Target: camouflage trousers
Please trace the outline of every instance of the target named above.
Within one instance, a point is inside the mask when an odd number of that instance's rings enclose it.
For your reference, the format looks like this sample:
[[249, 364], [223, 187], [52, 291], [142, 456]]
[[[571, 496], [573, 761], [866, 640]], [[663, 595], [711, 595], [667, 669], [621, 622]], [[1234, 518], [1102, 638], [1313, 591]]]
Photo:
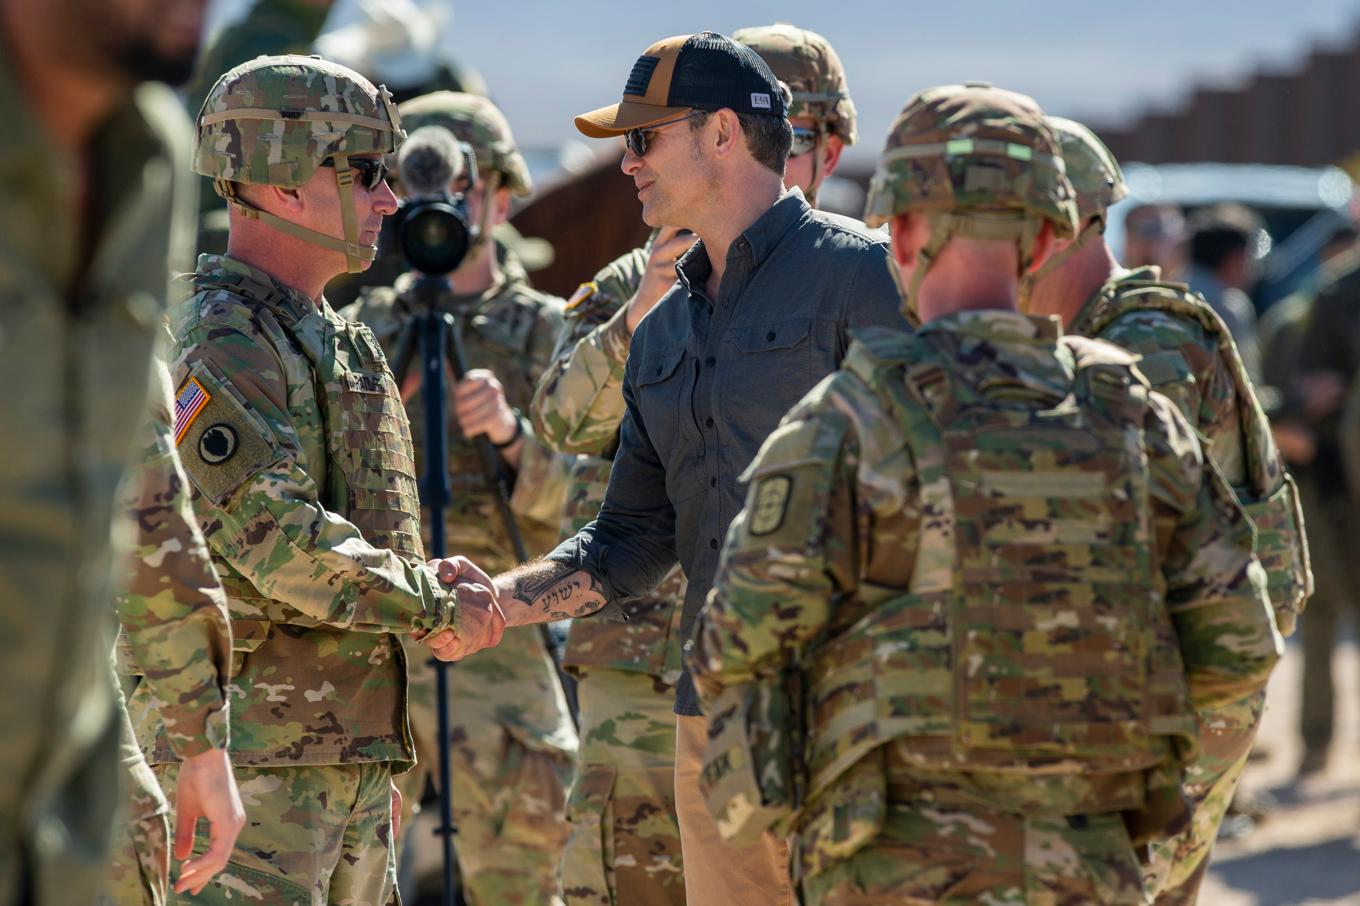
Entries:
[[1138, 862], [1120, 814], [1061, 817], [1034, 817], [1004, 813], [980, 807], [914, 801], [913, 803], [889, 802], [883, 828], [870, 844], [825, 871], [803, 881], [804, 906], [904, 906], [908, 904], [945, 904], [949, 906], [1066, 906], [1070, 904], [1101, 904], [1105, 906], [1140, 906], [1146, 902]]
[[[228, 864], [197, 896], [178, 894], [175, 902], [232, 906], [254, 902], [276, 906], [399, 906], [391, 832], [392, 773], [387, 761], [352, 764], [257, 768], [237, 766], [234, 771], [247, 819]], [[167, 764], [154, 768], [163, 788], [173, 796], [179, 765]], [[194, 855], [200, 854], [207, 846], [206, 830], [201, 823], [194, 844]]]
[[165, 906], [169, 901], [169, 881], [171, 860], [169, 806], [153, 773], [137, 750], [135, 761], [124, 760], [124, 779], [127, 795], [122, 817], [114, 833], [109, 876], [96, 906]]
[[635, 904], [684, 906], [685, 894], [679, 830], [674, 802], [675, 720], [672, 710], [673, 686], [644, 673], [599, 668], [577, 669], [581, 746], [567, 814], [571, 832], [561, 866], [563, 896], [567, 906], [629, 906]]
[[[540, 672], [524, 659], [483, 652], [449, 670], [452, 798], [456, 850], [465, 899], [473, 906], [544, 906], [557, 895], [559, 862], [566, 839], [565, 805], [575, 746], [567, 723], [569, 748], [557, 748], [526, 729], [518, 709], [543, 708]], [[398, 777], [406, 820], [416, 813], [427, 779], [438, 777], [438, 726], [433, 671], [415, 649], [411, 649], [410, 721], [418, 758], [417, 768]], [[403, 829], [413, 824], [403, 819]]]
[[1223, 708], [1200, 714], [1202, 753], [1186, 771], [1185, 789], [1193, 806], [1192, 820], [1186, 830], [1153, 848], [1152, 859], [1144, 872], [1149, 890], [1157, 891], [1156, 903], [1160, 906], [1195, 903], [1218, 831], [1230, 804], [1253, 745], [1264, 707], [1265, 693], [1261, 692]]

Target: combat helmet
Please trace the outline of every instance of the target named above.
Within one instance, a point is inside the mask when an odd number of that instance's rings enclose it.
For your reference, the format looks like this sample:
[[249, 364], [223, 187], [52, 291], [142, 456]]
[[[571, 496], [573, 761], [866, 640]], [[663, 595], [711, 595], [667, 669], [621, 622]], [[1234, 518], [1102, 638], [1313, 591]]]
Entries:
[[[376, 257], [376, 246], [360, 246], [353, 201], [353, 173], [348, 160], [353, 155], [394, 152], [405, 136], [389, 93], [351, 70], [313, 55], [262, 56], [233, 68], [219, 78], [204, 101], [196, 123], [194, 171], [214, 180], [214, 189], [239, 213], [293, 236], [346, 255], [347, 271], [357, 274]], [[334, 163], [344, 235], [343, 240], [304, 227], [257, 208], [237, 196], [236, 184], [259, 184], [293, 188], [301, 186], [328, 160]]]
[[1026, 310], [1033, 287], [1046, 275], [1053, 272], [1095, 237], [1105, 232], [1108, 208], [1129, 195], [1119, 163], [1101, 140], [1085, 125], [1067, 118], [1045, 115], [1045, 121], [1058, 139], [1068, 178], [1074, 188], [1079, 230], [1074, 241], [1053, 255], [1038, 269], [1025, 277], [1021, 287], [1020, 308]]
[[448, 130], [460, 141], [467, 143], [475, 154], [479, 178], [483, 184], [494, 182], [496, 187], [503, 184], [518, 196], [527, 196], [533, 188], [528, 167], [516, 144], [509, 125], [502, 112], [486, 97], [474, 94], [450, 91], [438, 91], [407, 100], [397, 107], [406, 129], [413, 130], [427, 126], [439, 126]]
[[[838, 135], [847, 146], [857, 141], [856, 111], [849, 92], [844, 68], [839, 57], [826, 38], [815, 32], [784, 23], [771, 25], [744, 28], [732, 33], [733, 40], [754, 50], [779, 80], [787, 84], [792, 94], [788, 117], [810, 117], [817, 123], [818, 137], [813, 150], [819, 152], [823, 137], [830, 134]], [[818, 152], [813, 160], [813, 186], [821, 180], [821, 156]]]
[[1057, 141], [1036, 103], [1029, 97], [979, 82], [930, 88], [912, 97], [891, 127], [870, 186], [864, 220], [871, 227], [878, 227], [904, 211], [924, 213], [931, 230], [910, 286], [902, 289], [908, 315], [915, 314], [915, 297], [929, 267], [952, 236], [1015, 241], [1019, 250], [1019, 277], [1023, 277], [1032, 261], [1034, 243], [1044, 223], [1050, 223], [1057, 237], [1073, 237], [1077, 224], [1074, 191], [1067, 177]]

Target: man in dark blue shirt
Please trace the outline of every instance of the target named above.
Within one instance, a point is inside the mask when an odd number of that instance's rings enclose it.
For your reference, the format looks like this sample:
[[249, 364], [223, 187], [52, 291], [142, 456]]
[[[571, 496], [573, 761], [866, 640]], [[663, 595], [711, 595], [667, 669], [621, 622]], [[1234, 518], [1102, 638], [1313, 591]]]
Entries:
[[[904, 328], [884, 235], [867, 232], [861, 224], [813, 210], [797, 190], [783, 192], [782, 179], [790, 142], [786, 90], [753, 51], [717, 34], [668, 38], [649, 47], [634, 65], [621, 102], [576, 118], [577, 129], [592, 137], [626, 136], [623, 172], [633, 177], [648, 225], [684, 227], [700, 239], [677, 263], [678, 282], [636, 328], [624, 381], [626, 412], [606, 498], [597, 520], [542, 559], [496, 579], [509, 626], [595, 614], [620, 617], [620, 603], [648, 592], [678, 560], [690, 581], [681, 624], [684, 638], [710, 589], [727, 527], [744, 503], [742, 472], [787, 410], [840, 364], [855, 328], [876, 325]], [[685, 875], [691, 903], [793, 902], [780, 840], [742, 849], [722, 843], [698, 792], [697, 777], [707, 733], [688, 676], [677, 686], [677, 803], [685, 862], [706, 870]]]

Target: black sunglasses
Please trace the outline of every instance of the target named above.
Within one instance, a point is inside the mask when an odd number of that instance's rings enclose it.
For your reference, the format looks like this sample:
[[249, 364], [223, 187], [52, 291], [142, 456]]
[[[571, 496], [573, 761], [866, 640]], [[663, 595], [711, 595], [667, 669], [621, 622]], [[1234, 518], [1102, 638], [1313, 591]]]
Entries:
[[[349, 158], [348, 163], [351, 168], [358, 171], [360, 175], [360, 183], [367, 191], [374, 191], [384, 182], [389, 171], [387, 164], [382, 159], [362, 158]], [[321, 165], [327, 167], [335, 167], [335, 159], [329, 157], [322, 161]]]
[[793, 127], [792, 132], [793, 137], [789, 157], [796, 157], [813, 150], [822, 134], [818, 129], [803, 127]]
[[662, 127], [697, 117], [710, 112], [705, 110], [696, 110], [685, 115], [651, 125], [647, 127], [627, 130], [624, 134], [625, 142], [628, 148], [634, 155], [641, 157], [645, 155], [648, 149], [648, 135], [657, 131]]

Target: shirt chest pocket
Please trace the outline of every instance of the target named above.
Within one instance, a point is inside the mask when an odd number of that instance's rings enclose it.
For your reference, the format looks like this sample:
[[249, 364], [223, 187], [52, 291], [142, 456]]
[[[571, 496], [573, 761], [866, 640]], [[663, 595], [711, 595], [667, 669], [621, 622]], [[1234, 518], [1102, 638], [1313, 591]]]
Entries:
[[685, 385], [686, 370], [681, 366], [685, 359], [685, 350], [682, 346], [667, 349], [649, 350], [645, 353], [636, 371], [635, 384], [635, 399], [645, 429], [657, 453], [667, 462], [678, 452], [676, 444], [682, 409], [693, 387]]
[[723, 382], [723, 406], [726, 417], [740, 417], [741, 410], [749, 407], [756, 421], [769, 421], [768, 415], [774, 415], [769, 428], [819, 380], [835, 366], [833, 351], [821, 356], [812, 318], [801, 318], [734, 328], [729, 332], [733, 352]]

